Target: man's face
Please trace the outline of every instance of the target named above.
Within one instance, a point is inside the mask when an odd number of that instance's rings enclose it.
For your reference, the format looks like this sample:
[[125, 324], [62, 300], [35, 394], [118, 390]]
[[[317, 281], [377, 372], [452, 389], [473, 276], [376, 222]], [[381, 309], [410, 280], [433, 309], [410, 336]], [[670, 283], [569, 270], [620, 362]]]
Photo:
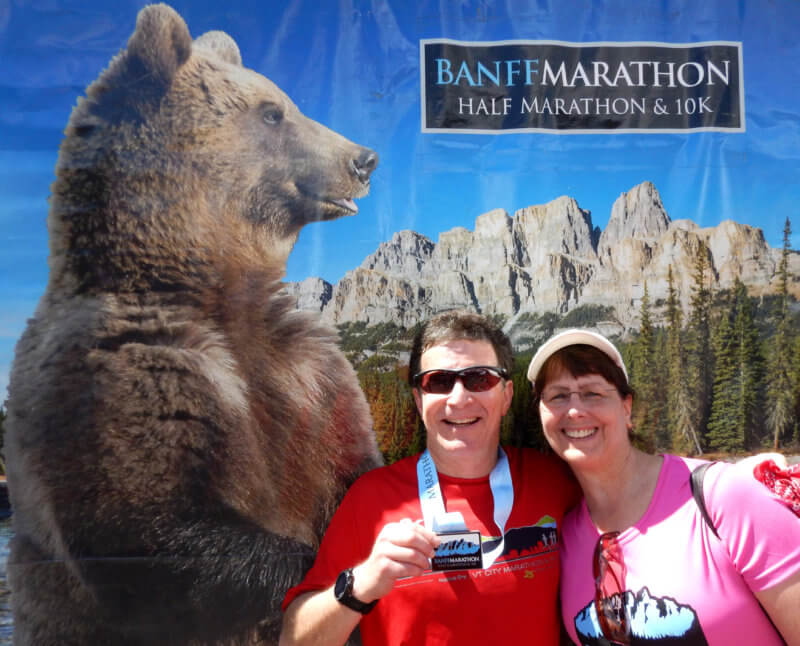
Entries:
[[[511, 404], [513, 393], [513, 383], [502, 380], [489, 390], [482, 392], [472, 392], [466, 389], [461, 380], [457, 380], [449, 394], [434, 394], [422, 392], [418, 387], [413, 389], [416, 404], [427, 430], [427, 446], [440, 472], [459, 477], [481, 477], [490, 471], [496, 460], [501, 420]], [[434, 346], [425, 351], [420, 357], [420, 372], [438, 369], [456, 370], [476, 366], [500, 367], [494, 350], [489, 341], [456, 340]]]

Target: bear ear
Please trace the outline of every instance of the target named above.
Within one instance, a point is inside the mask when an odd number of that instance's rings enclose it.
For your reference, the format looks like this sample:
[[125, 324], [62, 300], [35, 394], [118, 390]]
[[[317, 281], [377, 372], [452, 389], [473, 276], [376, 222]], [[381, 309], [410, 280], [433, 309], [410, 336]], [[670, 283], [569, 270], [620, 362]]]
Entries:
[[212, 51], [221, 59], [227, 62], [238, 66], [242, 66], [242, 61], [239, 49], [235, 41], [226, 33], [222, 31], [209, 31], [199, 37], [194, 41], [194, 45], [201, 48]]
[[138, 14], [135, 30], [128, 42], [127, 50], [128, 56], [137, 59], [155, 82], [163, 86], [169, 86], [178, 69], [190, 58], [192, 40], [186, 23], [176, 11], [163, 3], [144, 7]]

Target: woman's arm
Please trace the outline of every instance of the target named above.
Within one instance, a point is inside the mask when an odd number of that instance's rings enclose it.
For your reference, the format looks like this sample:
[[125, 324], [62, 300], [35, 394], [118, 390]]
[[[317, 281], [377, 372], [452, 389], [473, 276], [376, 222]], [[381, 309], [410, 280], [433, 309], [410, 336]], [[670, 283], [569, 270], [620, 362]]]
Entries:
[[783, 582], [773, 587], [754, 593], [781, 634], [788, 646], [800, 646], [800, 571]]

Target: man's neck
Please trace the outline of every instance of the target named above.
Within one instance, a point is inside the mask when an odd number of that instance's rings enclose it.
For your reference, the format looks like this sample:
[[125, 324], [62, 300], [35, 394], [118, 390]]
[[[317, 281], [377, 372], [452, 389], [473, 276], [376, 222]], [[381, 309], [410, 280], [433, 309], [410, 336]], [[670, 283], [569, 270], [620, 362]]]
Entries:
[[485, 452], [480, 455], [473, 455], [467, 456], [438, 451], [434, 448], [428, 447], [438, 473], [452, 477], [474, 479], [485, 477], [489, 475], [496, 464], [498, 457], [496, 448], [490, 452]]

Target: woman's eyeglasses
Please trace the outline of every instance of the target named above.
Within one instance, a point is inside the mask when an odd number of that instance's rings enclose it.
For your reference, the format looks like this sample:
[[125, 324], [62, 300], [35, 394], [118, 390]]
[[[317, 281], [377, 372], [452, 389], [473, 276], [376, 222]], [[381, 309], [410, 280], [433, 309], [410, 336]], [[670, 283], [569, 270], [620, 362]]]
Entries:
[[461, 381], [465, 389], [471, 392], [482, 392], [490, 390], [502, 379], [508, 379], [508, 373], [504, 369], [487, 366], [475, 366], [459, 370], [437, 369], [420, 372], [414, 376], [414, 382], [423, 392], [431, 394], [447, 394], [451, 392], [457, 380]]
[[572, 391], [565, 389], [555, 388], [545, 389], [542, 395], [541, 400], [549, 409], [563, 409], [570, 405], [573, 393], [577, 395], [582, 405], [586, 408], [597, 408], [606, 404], [612, 397], [611, 393], [618, 390], [614, 387], [607, 388], [597, 387], [591, 387], [580, 390]]
[[626, 568], [617, 538], [620, 532], [616, 531], [602, 534], [598, 540], [593, 559], [593, 573], [595, 581], [595, 608], [599, 624], [605, 638], [612, 643], [626, 646], [630, 644], [630, 626], [625, 601], [625, 582]]

